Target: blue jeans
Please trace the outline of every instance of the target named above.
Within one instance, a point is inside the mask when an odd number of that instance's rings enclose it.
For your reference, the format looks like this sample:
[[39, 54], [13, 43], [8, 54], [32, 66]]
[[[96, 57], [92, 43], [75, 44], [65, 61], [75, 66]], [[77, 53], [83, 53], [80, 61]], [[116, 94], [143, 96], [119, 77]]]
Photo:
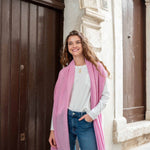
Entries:
[[75, 150], [75, 146], [76, 138], [78, 138], [79, 145], [81, 150], [97, 150], [96, 138], [95, 135], [94, 131], [93, 122], [88, 122], [84, 120], [86, 119], [84, 119], [80, 121], [78, 119], [87, 113], [85, 112], [78, 112], [72, 111], [68, 109], [68, 122], [69, 134], [70, 146], [70, 150]]

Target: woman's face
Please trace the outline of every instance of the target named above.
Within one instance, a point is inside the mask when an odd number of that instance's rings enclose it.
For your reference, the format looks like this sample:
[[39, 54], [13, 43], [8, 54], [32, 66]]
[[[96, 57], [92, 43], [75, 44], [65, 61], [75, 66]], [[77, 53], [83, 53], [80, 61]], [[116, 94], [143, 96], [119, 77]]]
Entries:
[[69, 52], [73, 57], [82, 56], [83, 56], [83, 50], [81, 41], [79, 37], [75, 35], [71, 36], [68, 38], [68, 48]]

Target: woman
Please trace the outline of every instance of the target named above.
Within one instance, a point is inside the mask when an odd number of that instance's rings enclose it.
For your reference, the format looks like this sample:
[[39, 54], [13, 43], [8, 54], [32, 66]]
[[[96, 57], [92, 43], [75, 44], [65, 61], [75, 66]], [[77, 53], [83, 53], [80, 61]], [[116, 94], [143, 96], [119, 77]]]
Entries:
[[49, 140], [51, 146], [51, 150], [57, 149], [58, 150], [74, 150], [76, 138], [78, 138], [79, 145], [82, 150], [105, 150], [104, 138], [102, 129], [101, 118], [101, 112], [105, 107], [107, 103], [109, 98], [109, 94], [107, 86], [107, 78], [110, 74], [106, 67], [104, 65], [97, 57], [90, 46], [86, 38], [80, 32], [73, 30], [75, 31], [70, 32], [66, 39], [64, 49], [61, 56], [61, 63], [64, 67], [60, 72], [55, 86], [54, 93], [54, 99], [53, 112], [51, 124], [51, 130]]

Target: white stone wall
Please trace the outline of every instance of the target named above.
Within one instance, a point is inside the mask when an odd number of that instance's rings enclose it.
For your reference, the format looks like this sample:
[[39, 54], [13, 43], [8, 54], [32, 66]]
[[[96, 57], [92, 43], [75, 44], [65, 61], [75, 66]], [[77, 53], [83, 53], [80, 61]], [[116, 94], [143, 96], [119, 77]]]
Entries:
[[83, 14], [83, 10], [80, 9], [79, 1], [77, 0], [65, 0], [64, 3], [65, 1], [64, 17], [64, 35], [63, 33], [64, 41], [69, 32], [73, 30], [73, 29], [78, 30], [80, 29], [81, 22], [81, 18]]

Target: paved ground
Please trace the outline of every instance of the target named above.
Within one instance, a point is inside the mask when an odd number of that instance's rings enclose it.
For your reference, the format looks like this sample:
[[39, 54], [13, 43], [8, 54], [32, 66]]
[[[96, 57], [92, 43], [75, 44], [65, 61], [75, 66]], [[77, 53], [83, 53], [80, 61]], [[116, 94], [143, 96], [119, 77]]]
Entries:
[[150, 150], [150, 143], [146, 144], [145, 144], [136, 148], [130, 149], [131, 150]]

